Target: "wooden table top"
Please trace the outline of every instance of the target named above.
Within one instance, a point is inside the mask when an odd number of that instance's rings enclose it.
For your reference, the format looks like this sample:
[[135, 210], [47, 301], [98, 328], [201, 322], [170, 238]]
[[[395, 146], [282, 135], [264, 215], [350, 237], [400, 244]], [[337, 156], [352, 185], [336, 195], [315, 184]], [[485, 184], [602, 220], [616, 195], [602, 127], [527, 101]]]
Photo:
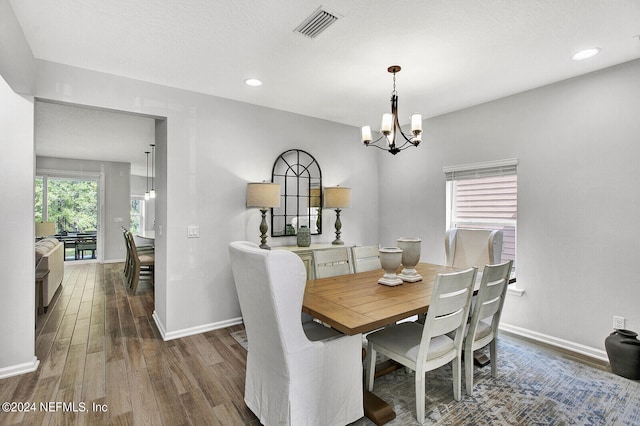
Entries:
[[371, 331], [411, 316], [427, 312], [436, 275], [441, 272], [452, 272], [460, 269], [439, 265], [421, 263], [415, 268], [424, 280], [413, 283], [406, 282], [394, 287], [382, 285], [377, 282], [384, 274], [383, 269], [307, 281], [302, 310], [345, 334], [351, 335]]

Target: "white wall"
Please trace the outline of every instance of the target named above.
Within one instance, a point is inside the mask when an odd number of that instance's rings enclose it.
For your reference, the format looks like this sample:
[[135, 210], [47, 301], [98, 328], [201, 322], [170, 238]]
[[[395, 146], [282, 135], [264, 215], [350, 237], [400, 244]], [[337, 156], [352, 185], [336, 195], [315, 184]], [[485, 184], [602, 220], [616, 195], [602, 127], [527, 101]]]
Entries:
[[423, 261], [444, 262], [445, 196], [444, 166], [518, 157], [518, 266], [517, 287], [527, 290], [522, 297], [508, 296], [502, 324], [530, 336], [603, 357], [604, 339], [612, 330], [612, 315], [625, 316], [628, 329], [640, 330], [640, 280], [635, 269], [640, 247], [639, 195], [640, 121], [640, 61], [634, 61], [601, 71], [425, 121], [422, 147], [395, 156], [382, 155], [380, 164], [381, 240], [389, 242], [400, 236], [416, 235], [423, 238]]
[[0, 377], [26, 372], [37, 368], [38, 362], [34, 355], [35, 301], [35, 262], [34, 245], [35, 235], [33, 210], [35, 157], [33, 139], [33, 119], [34, 111], [33, 98], [20, 96], [14, 93], [4, 79], [0, 77], [0, 145], [2, 152], [0, 159], [0, 222], [3, 226], [4, 242], [0, 246], [0, 291], [2, 295], [0, 299]]

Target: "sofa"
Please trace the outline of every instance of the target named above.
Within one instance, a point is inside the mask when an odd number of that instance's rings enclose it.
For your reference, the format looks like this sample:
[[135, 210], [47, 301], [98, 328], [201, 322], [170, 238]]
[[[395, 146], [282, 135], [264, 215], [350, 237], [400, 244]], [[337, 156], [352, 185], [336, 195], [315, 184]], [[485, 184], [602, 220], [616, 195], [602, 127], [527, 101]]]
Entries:
[[41, 270], [49, 270], [48, 274], [43, 280], [43, 302], [45, 310], [50, 303], [56, 291], [62, 284], [64, 273], [64, 244], [55, 238], [46, 238], [35, 242], [35, 265], [36, 271]]

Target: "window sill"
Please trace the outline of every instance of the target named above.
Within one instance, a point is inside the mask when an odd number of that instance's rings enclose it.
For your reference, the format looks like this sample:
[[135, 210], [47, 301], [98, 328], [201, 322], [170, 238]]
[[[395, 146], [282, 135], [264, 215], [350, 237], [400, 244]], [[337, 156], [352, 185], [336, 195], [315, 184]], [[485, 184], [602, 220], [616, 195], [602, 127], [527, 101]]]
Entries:
[[525, 291], [526, 290], [517, 288], [515, 282], [514, 284], [510, 284], [507, 288], [507, 294], [508, 294], [520, 297], [524, 294]]

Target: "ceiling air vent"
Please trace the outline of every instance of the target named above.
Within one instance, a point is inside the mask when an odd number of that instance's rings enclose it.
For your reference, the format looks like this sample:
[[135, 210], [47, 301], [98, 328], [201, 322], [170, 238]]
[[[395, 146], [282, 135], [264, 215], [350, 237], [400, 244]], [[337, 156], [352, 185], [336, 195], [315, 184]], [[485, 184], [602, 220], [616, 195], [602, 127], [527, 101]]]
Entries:
[[315, 38], [339, 18], [337, 14], [328, 11], [320, 7], [315, 11], [297, 27], [294, 31], [310, 38]]

